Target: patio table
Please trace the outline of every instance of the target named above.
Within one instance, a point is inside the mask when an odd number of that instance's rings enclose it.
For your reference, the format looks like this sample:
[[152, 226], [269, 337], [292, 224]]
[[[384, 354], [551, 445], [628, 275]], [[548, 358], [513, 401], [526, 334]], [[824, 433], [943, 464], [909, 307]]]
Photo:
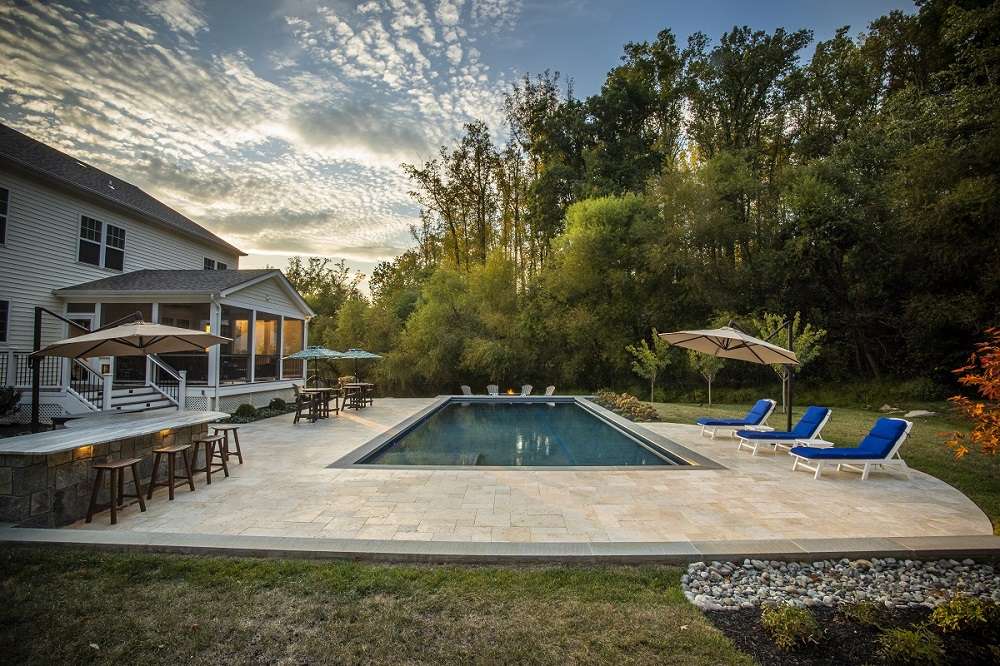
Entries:
[[[370, 390], [374, 389], [374, 384], [367, 382], [353, 382], [343, 384], [342, 387], [345, 391], [344, 400], [344, 408], [349, 407], [355, 409], [362, 409], [365, 405], [365, 393]], [[361, 399], [357, 399], [359, 395]]]
[[[336, 400], [339, 398], [339, 389], [330, 387], [317, 387], [315, 388], [306, 388], [300, 389], [303, 394], [310, 396], [314, 404], [314, 412], [315, 418], [329, 418], [329, 403], [331, 399]], [[339, 411], [339, 406], [335, 408]]]

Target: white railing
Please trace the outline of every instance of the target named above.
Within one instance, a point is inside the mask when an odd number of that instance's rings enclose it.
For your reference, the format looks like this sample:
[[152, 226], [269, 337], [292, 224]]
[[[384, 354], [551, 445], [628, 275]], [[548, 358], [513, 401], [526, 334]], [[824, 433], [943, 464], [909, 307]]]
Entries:
[[84, 362], [74, 358], [69, 364], [69, 378], [67, 392], [73, 395], [90, 408], [96, 411], [102, 410], [105, 406], [110, 407], [105, 401], [105, 384], [110, 382], [110, 377], [102, 375]]
[[178, 407], [179, 412], [184, 410], [186, 401], [186, 371], [177, 371], [155, 355], [146, 356], [151, 362], [148, 384], [155, 389]]

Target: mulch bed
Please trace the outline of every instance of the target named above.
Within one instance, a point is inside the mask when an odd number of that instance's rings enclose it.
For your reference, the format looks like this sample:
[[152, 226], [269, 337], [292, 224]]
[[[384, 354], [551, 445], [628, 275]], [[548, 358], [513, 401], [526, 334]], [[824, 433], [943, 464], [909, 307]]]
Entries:
[[[879, 639], [881, 629], [854, 622], [832, 608], [821, 607], [811, 609], [825, 635], [818, 643], [790, 652], [785, 652], [776, 647], [760, 623], [760, 610], [756, 608], [736, 611], [709, 611], [705, 613], [709, 620], [729, 638], [738, 649], [750, 655], [762, 666], [846, 666], [884, 663], [879, 654]], [[987, 644], [991, 641], [976, 640], [961, 636], [944, 636], [945, 663], [958, 665], [999, 663]], [[925, 608], [887, 609], [880, 621], [884, 628], [910, 628], [925, 621], [931, 612]]]
[[[8, 437], [18, 436], [19, 435], [31, 433], [31, 428], [30, 424], [16, 424], [4, 424], [0, 425], [0, 439]], [[49, 428], [46, 425], [44, 429]]]

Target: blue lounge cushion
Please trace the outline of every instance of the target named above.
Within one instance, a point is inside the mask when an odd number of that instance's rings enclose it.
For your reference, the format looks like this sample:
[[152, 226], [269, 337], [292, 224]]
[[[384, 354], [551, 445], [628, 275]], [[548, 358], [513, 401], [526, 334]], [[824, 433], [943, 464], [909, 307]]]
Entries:
[[717, 419], [705, 417], [699, 418], [696, 423], [703, 426], [740, 426], [759, 425], [770, 411], [772, 407], [772, 402], [766, 399], [762, 399], [757, 401], [748, 413], [743, 419]]
[[783, 440], [810, 439], [814, 437], [830, 410], [824, 407], [809, 406], [791, 431], [765, 432], [742, 430], [736, 432], [737, 436], [745, 439], [770, 440]]
[[853, 459], [874, 460], [885, 459], [905, 432], [907, 425], [905, 421], [885, 417], [878, 419], [871, 430], [856, 448], [832, 448], [824, 449], [812, 447], [793, 447], [790, 453], [811, 459], [824, 460]]

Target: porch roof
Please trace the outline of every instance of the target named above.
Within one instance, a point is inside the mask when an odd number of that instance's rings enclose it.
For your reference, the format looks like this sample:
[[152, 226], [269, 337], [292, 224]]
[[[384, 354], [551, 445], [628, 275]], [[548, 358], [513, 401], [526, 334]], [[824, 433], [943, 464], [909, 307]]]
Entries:
[[99, 298], [130, 296], [146, 298], [187, 296], [224, 297], [263, 281], [275, 279], [308, 318], [315, 314], [279, 269], [187, 270], [166, 270], [144, 269], [111, 276], [54, 290], [54, 295], [63, 299]]

